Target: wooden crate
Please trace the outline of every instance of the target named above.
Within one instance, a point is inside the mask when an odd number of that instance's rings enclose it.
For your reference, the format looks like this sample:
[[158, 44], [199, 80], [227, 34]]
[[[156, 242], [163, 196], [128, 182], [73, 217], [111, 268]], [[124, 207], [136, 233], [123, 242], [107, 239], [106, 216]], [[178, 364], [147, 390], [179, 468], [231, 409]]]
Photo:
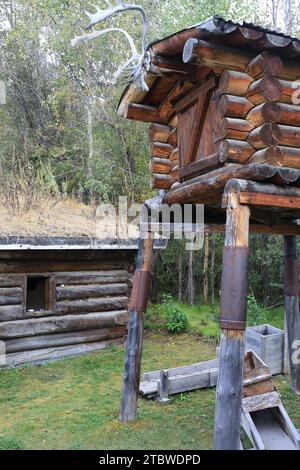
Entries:
[[282, 373], [284, 372], [284, 331], [267, 324], [257, 325], [259, 326], [248, 327], [246, 331], [246, 350], [253, 350], [270, 368], [272, 375]]

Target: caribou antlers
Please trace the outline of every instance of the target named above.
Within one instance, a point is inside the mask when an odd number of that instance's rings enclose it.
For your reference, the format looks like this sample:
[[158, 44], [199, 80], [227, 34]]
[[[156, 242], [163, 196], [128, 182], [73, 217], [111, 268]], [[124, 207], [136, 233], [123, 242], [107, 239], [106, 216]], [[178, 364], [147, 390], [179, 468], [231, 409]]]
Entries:
[[95, 31], [88, 33], [83, 32], [82, 36], [76, 36], [72, 41], [72, 45], [74, 46], [82, 42], [88, 41], [110, 32], [118, 32], [124, 34], [129, 43], [132, 55], [126, 63], [122, 64], [114, 75], [115, 79], [118, 79], [121, 75], [127, 82], [132, 80], [136, 87], [144, 91], [148, 91], [148, 87], [144, 79], [144, 75], [148, 65], [148, 60], [146, 46], [148, 28], [148, 24], [145, 12], [143, 8], [137, 5], [125, 4], [122, 0], [118, 0], [118, 5], [114, 6], [108, 0], [104, 0], [108, 6], [108, 9], [103, 10], [98, 7], [95, 7], [96, 11], [95, 13], [84, 12], [91, 21], [85, 29], [88, 30], [99, 23], [119, 13], [126, 11], [137, 11], [141, 13], [143, 21], [142, 54], [138, 53], [131, 36], [124, 29], [118, 28], [108, 28], [103, 30]]

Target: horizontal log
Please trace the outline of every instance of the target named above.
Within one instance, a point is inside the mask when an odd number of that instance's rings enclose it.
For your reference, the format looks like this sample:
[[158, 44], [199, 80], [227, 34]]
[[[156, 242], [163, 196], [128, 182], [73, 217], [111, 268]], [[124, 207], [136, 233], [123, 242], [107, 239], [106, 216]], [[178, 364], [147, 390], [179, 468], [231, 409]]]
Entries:
[[24, 309], [22, 304], [16, 304], [12, 305], [1, 305], [0, 308], [0, 322], [4, 321], [17, 319], [25, 317], [24, 316]]
[[278, 125], [272, 122], [268, 122], [254, 129], [250, 132], [247, 141], [256, 149], [261, 149], [266, 147], [273, 146], [278, 144], [280, 140], [280, 130]]
[[174, 181], [170, 175], [159, 174], [157, 173], [153, 173], [151, 176], [150, 184], [152, 188], [161, 189], [169, 189], [174, 182]]
[[296, 105], [291, 105], [283, 103], [271, 102], [267, 102], [253, 108], [248, 114], [246, 118], [252, 124], [256, 127], [261, 125], [266, 122], [274, 122], [287, 125], [296, 126], [300, 127], [300, 107]]
[[120, 296], [118, 297], [91, 298], [84, 300], [57, 301], [55, 313], [58, 315], [65, 315], [77, 313], [86, 313], [95, 311], [98, 312], [104, 310], [120, 310], [126, 308], [128, 304], [128, 300], [127, 296]]
[[226, 118], [222, 118], [220, 128], [220, 138], [222, 139], [226, 138], [236, 140], [247, 140], [249, 133], [253, 128], [253, 125], [248, 121], [244, 119], [230, 118], [224, 117]]
[[164, 124], [165, 120], [161, 117], [157, 108], [140, 104], [137, 104], [131, 103], [128, 105], [128, 109], [126, 117], [127, 119], [145, 122], [150, 123], [157, 123]]
[[115, 326], [107, 328], [89, 330], [85, 330], [77, 332], [72, 332], [25, 337], [14, 339], [5, 340], [5, 347], [6, 353], [25, 351], [45, 348], [58, 346], [73, 345], [83, 343], [95, 342], [109, 339], [122, 338], [126, 333], [126, 325], [121, 326]]
[[229, 70], [225, 70], [222, 74], [220, 78], [219, 86], [218, 91], [221, 94], [228, 94], [237, 96], [241, 96], [245, 95], [253, 79], [252, 77], [245, 73]]
[[170, 133], [168, 142], [173, 148], [177, 147], [178, 143], [178, 128], [174, 128]]
[[225, 161], [237, 163], [243, 163], [247, 162], [250, 157], [254, 152], [254, 149], [248, 142], [235, 140], [225, 139], [220, 142], [220, 147], [219, 156], [220, 162], [225, 162]]
[[107, 271], [98, 271], [93, 274], [88, 272], [82, 273], [83, 272], [69, 273], [60, 273], [55, 276], [56, 285], [62, 285], [60, 284], [69, 285], [77, 285], [100, 284], [106, 284], [127, 282], [129, 275], [126, 270], [109, 270]]
[[219, 152], [204, 158], [200, 160], [189, 165], [189, 166], [181, 168], [179, 174], [181, 180], [186, 181], [197, 176], [207, 173], [213, 170], [222, 166], [222, 164], [219, 159]]
[[280, 145], [300, 148], [300, 127], [288, 126], [280, 124], [279, 123], [278, 127], [280, 135], [279, 136], [279, 141]]
[[251, 83], [245, 95], [253, 104], [257, 105], [267, 101], [277, 101], [282, 94], [282, 87], [280, 82], [276, 77], [266, 76], [262, 78]]
[[300, 169], [300, 149], [296, 148], [280, 146], [274, 146], [255, 152], [249, 159], [248, 163], [266, 163], [270, 165], [277, 166], [281, 166], [289, 168]]
[[171, 128], [169, 126], [158, 124], [152, 124], [149, 129], [149, 135], [150, 141], [155, 141], [165, 143], [167, 143], [169, 139], [170, 135]]
[[255, 78], [261, 77], [262, 75], [277, 76], [279, 75], [283, 67], [283, 63], [279, 56], [266, 51], [264, 51], [251, 60], [247, 66], [246, 73]]
[[42, 318], [37, 318], [25, 320], [9, 321], [0, 323], [0, 338], [4, 340], [10, 338], [26, 337], [38, 335], [68, 332], [112, 327], [116, 325], [126, 325], [128, 320], [128, 315], [127, 310], [119, 310], [117, 311], [108, 311], [88, 313], [82, 315], [78, 314], [74, 315], [58, 316], [54, 316]]
[[168, 159], [164, 158], [160, 158], [154, 157], [156, 158], [151, 158], [149, 166], [150, 168], [150, 172], [154, 173], [165, 174], [169, 174], [172, 166], [172, 162]]
[[[134, 255], [134, 250], [129, 250], [133, 253], [127, 254], [128, 259], [127, 260], [123, 258], [123, 253], [116, 249], [119, 259], [115, 259], [81, 260], [75, 259], [72, 261], [59, 261], [51, 260], [47, 261], [39, 260], [11, 260], [13, 259], [6, 260], [0, 259], [0, 272], [9, 274], [14, 273], [30, 274], [43, 272], [46, 273], [56, 273], [60, 271], [72, 271], [76, 272], [84, 270], [89, 271], [94, 271], [102, 269], [127, 269], [130, 261], [130, 256]], [[100, 252], [104, 255], [104, 249]]]
[[[177, 183], [176, 187], [167, 193], [163, 201], [168, 204], [179, 203], [188, 203], [196, 200], [200, 203], [203, 198], [207, 198], [218, 193], [218, 192], [222, 193], [226, 183], [233, 178], [241, 178], [250, 179], [254, 177], [257, 177], [258, 171], [256, 167], [260, 167], [260, 165], [246, 165], [230, 164], [225, 167], [212, 171], [208, 174], [201, 175], [194, 178], [181, 184]], [[262, 165], [260, 178], [263, 179], [266, 165]], [[266, 168], [270, 172], [270, 167]]]
[[23, 283], [23, 276], [13, 275], [5, 274], [7, 275], [0, 275], [0, 287], [21, 287]]
[[0, 305], [13, 305], [22, 303], [23, 297], [23, 291], [21, 287], [9, 287], [5, 288], [0, 288]]
[[150, 146], [150, 153], [152, 157], [166, 158], [170, 158], [169, 157], [173, 150], [173, 148], [169, 143], [152, 142]]
[[119, 283], [121, 284], [95, 285], [69, 286], [56, 288], [56, 301], [67, 300], [85, 299], [91, 297], [95, 298], [99, 297], [117, 295], [126, 295], [128, 291], [128, 286], [124, 283]]
[[[300, 236], [300, 226], [295, 224], [270, 224], [266, 225], [261, 223], [261, 224], [250, 223], [249, 229], [250, 233], [261, 234], [266, 234], [289, 235], [295, 235]], [[225, 232], [225, 224], [205, 224], [205, 233], [221, 233]]]
[[100, 351], [110, 346], [119, 344], [123, 341], [120, 338], [97, 342], [90, 343], [64, 346], [48, 348], [39, 349], [28, 351], [7, 354], [6, 359], [6, 365], [10, 366], [14, 366], [26, 364], [31, 363], [42, 363], [46, 361], [50, 361], [68, 357], [72, 357], [81, 354], [93, 352]]
[[226, 94], [221, 97], [218, 108], [221, 116], [236, 118], [244, 118], [249, 112], [253, 108], [254, 104], [250, 102], [247, 98], [243, 97], [239, 97], [232, 95], [226, 95]]
[[190, 62], [204, 65], [213, 68], [217, 67], [227, 69], [244, 72], [252, 56], [246, 53], [248, 52], [243, 53], [240, 49], [236, 49], [213, 44], [207, 41], [191, 38], [186, 41], [183, 51], [183, 62], [186, 63]]
[[289, 104], [296, 104], [298, 103], [293, 103], [293, 94], [295, 99], [299, 99], [299, 86], [297, 81], [280, 80], [280, 82], [282, 89], [282, 94], [279, 99], [278, 101], [281, 102]]

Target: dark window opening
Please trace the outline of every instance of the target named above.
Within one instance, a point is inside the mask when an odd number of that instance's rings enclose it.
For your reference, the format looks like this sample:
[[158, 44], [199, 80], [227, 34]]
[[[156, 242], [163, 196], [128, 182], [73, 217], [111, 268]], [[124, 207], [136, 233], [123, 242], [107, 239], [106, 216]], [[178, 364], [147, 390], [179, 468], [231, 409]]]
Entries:
[[49, 303], [48, 292], [49, 278], [43, 277], [39, 277], [36, 276], [32, 277], [27, 277], [27, 281], [26, 304], [26, 311], [41, 311], [49, 309]]

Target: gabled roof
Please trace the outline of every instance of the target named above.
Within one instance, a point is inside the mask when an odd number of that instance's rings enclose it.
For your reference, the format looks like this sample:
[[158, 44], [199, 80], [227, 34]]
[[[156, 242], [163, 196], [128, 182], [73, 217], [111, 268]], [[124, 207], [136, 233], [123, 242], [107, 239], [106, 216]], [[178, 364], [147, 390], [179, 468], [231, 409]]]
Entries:
[[285, 59], [290, 59], [300, 63], [300, 40], [296, 38], [268, 29], [249, 23], [244, 22], [241, 24], [226, 20], [218, 16], [215, 16], [200, 23], [175, 33], [162, 39], [154, 41], [148, 46], [148, 50], [151, 60], [149, 71], [146, 75], [145, 79], [150, 90], [147, 92], [142, 92], [136, 89], [133, 83], [127, 86], [122, 95], [118, 108], [118, 114], [127, 118], [127, 110], [130, 103], [142, 103], [151, 106], [155, 106], [158, 104], [152, 101], [154, 94], [154, 85], [161, 90], [165, 90], [167, 96], [170, 85], [168, 81], [171, 74], [165, 73], [165, 77], [161, 77], [154, 72], [155, 67], [151, 67], [154, 57], [161, 57], [173, 60], [182, 60], [183, 52], [186, 42], [190, 39], [199, 39], [236, 49], [246, 50], [254, 55], [263, 51], [271, 51]]

